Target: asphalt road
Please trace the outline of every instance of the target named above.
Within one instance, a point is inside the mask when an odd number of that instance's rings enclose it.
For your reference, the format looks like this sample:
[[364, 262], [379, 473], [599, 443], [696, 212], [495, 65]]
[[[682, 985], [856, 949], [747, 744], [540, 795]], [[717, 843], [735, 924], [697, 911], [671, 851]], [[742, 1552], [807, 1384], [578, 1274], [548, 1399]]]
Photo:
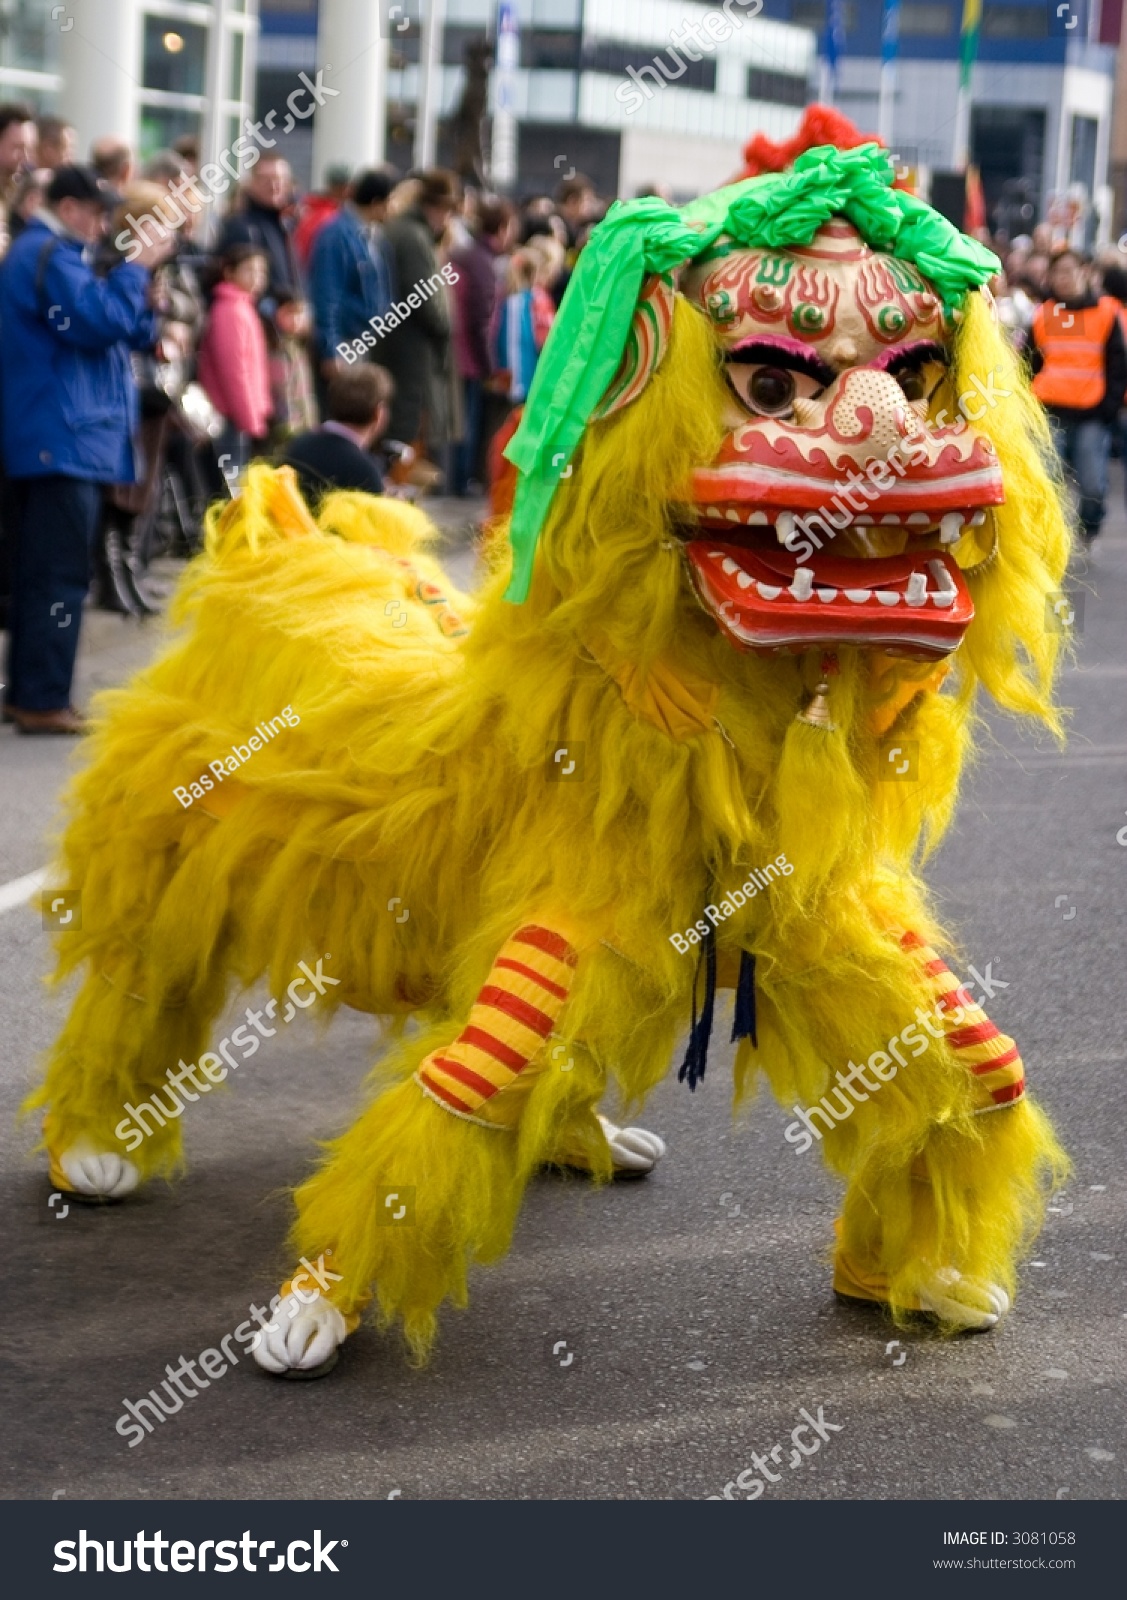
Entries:
[[[13, 1120], [39, 1054], [60, 1024], [63, 1002], [40, 993], [49, 949], [37, 916], [22, 906], [0, 915], [1, 1173], [7, 1288], [2, 1370], [5, 1428], [0, 1495], [17, 1498], [703, 1497], [788, 1439], [802, 1408], [836, 1426], [817, 1454], [767, 1487], [770, 1498], [1116, 1499], [1127, 1490], [1127, 1216], [1123, 938], [1127, 865], [1127, 530], [1117, 476], [1114, 515], [1087, 580], [1077, 664], [1063, 690], [1075, 713], [1066, 755], [999, 722], [964, 795], [958, 824], [930, 875], [973, 963], [1006, 981], [990, 1012], [1020, 1042], [1030, 1077], [1075, 1159], [1075, 1174], [1025, 1269], [1017, 1310], [998, 1332], [953, 1343], [895, 1334], [879, 1317], [834, 1303], [827, 1264], [836, 1189], [815, 1161], [783, 1142], [781, 1111], [762, 1097], [738, 1126], [730, 1121], [728, 1051], [715, 1047], [707, 1080], [694, 1097], [670, 1078], [654, 1097], [645, 1119], [668, 1139], [669, 1154], [654, 1178], [601, 1190], [547, 1175], [532, 1186], [510, 1258], [476, 1277], [469, 1311], [447, 1314], [432, 1365], [409, 1369], [396, 1342], [365, 1328], [347, 1343], [334, 1375], [319, 1383], [277, 1383], [244, 1359], [133, 1450], [114, 1430], [124, 1402], [160, 1382], [166, 1365], [214, 1345], [273, 1293], [285, 1261], [286, 1190], [309, 1169], [315, 1142], [348, 1123], [376, 1041], [372, 1020], [347, 1014], [324, 1036], [312, 1023], [276, 1038], [232, 1094], [191, 1108], [188, 1177], [174, 1188], [157, 1185], [115, 1209], [53, 1208], [34, 1126]], [[0, 885], [47, 862], [46, 828], [72, 750], [62, 741], [21, 739], [0, 731]], [[85, 638], [79, 699], [146, 659], [156, 630], [95, 616]]]

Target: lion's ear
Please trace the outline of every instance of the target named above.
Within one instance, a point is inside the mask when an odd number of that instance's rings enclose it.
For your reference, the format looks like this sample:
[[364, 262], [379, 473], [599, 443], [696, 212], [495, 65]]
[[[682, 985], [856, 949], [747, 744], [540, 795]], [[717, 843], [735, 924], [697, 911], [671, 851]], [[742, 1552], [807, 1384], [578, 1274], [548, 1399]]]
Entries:
[[672, 328], [676, 292], [671, 274], [652, 274], [645, 280], [632, 321], [622, 358], [607, 391], [593, 413], [593, 420], [601, 420], [624, 408], [640, 395], [666, 355]]

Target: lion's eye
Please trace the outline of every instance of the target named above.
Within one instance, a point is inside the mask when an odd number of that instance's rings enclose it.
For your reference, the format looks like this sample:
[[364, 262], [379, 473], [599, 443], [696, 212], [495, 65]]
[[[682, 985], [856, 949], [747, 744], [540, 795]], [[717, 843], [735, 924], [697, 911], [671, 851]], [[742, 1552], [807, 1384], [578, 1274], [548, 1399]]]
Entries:
[[793, 373], [778, 367], [762, 366], [753, 373], [748, 384], [748, 398], [755, 408], [766, 414], [776, 414], [788, 410], [795, 396], [796, 387]]
[[928, 387], [924, 371], [918, 367], [906, 367], [898, 371], [895, 375], [906, 398], [910, 401], [915, 401], [927, 398], [928, 392]]
[[782, 419], [791, 417], [795, 400], [821, 393], [822, 381], [798, 365], [793, 366], [777, 360], [763, 362], [729, 359], [726, 367], [729, 384], [744, 407], [754, 415]]
[[930, 401], [943, 378], [947, 369], [946, 357], [943, 351], [933, 345], [902, 356], [887, 369], [898, 383], [906, 399], [910, 402]]

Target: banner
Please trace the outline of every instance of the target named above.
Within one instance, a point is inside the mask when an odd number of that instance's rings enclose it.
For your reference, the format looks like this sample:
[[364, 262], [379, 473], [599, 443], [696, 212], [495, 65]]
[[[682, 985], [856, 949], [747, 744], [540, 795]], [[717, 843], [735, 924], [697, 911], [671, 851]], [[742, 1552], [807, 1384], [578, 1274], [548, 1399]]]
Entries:
[[826, 62], [830, 88], [836, 91], [838, 80], [840, 59], [845, 53], [845, 35], [844, 0], [828, 0], [826, 16], [826, 24], [823, 42], [823, 52]]
[[881, 62], [886, 65], [893, 63], [898, 56], [901, 13], [900, 0], [884, 0], [881, 41]]

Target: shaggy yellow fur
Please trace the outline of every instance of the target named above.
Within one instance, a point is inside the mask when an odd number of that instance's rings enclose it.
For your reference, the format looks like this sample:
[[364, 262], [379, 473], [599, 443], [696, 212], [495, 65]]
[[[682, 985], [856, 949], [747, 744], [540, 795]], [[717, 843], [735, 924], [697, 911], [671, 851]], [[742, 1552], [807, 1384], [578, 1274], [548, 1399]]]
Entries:
[[[794, 721], [818, 674], [818, 660], [737, 654], [695, 603], [669, 516], [693, 466], [712, 458], [722, 436], [723, 381], [705, 318], [679, 300], [669, 353], [640, 399], [590, 430], [545, 530], [529, 601], [504, 604], [505, 571], [490, 576], [473, 603], [453, 592], [426, 553], [426, 520], [397, 502], [331, 495], [313, 526], [279, 474], [254, 466], [242, 497], [211, 520], [206, 550], [183, 579], [168, 652], [128, 687], [101, 697], [86, 768], [72, 786], [59, 882], [83, 888], [83, 930], [59, 939], [59, 976], [83, 967], [83, 988], [33, 1103], [49, 1106], [53, 1147], [86, 1133], [112, 1149], [122, 1106], [201, 1048], [230, 981], [284, 988], [297, 961], [327, 954], [342, 985], [320, 1002], [420, 1015], [418, 1036], [398, 1039], [380, 1065], [372, 1103], [298, 1192], [294, 1248], [311, 1258], [331, 1247], [344, 1310], [361, 1307], [374, 1286], [384, 1318], [401, 1318], [416, 1355], [426, 1352], [440, 1301], [464, 1299], [467, 1265], [505, 1250], [528, 1174], [566, 1138], [585, 1137], [604, 1174], [609, 1163], [591, 1112], [609, 1080], [632, 1109], [666, 1072], [688, 1017], [694, 964], [668, 937], [782, 851], [795, 866], [718, 928], [721, 964], [730, 969], [741, 947], [758, 956], [760, 1046], [738, 1050], [737, 1096], [763, 1071], [784, 1105], [821, 1098], [837, 1070], [885, 1045], [930, 997], [895, 936], [906, 927], [943, 946], [915, 865], [949, 823], [980, 685], [1005, 707], [1060, 730], [1050, 694], [1058, 637], [1044, 631], [1044, 596], [1060, 584], [1069, 545], [1043, 421], [987, 308], [971, 294], [956, 346], [952, 391], [993, 370], [1012, 393], [981, 421], [1002, 462], [1009, 499], [993, 518], [998, 553], [969, 580], [979, 614], [941, 693], [914, 662], [894, 665], [904, 703], [891, 728], [921, 741], [921, 782], [897, 785], [877, 781], [878, 726], [890, 687], [864, 652], [843, 648], [829, 694], [834, 733]], [[922, 1272], [949, 1264], [1013, 1287], [1015, 1259], [1039, 1223], [1044, 1182], [1065, 1160], [1032, 1104], [973, 1119], [966, 1076], [944, 1044], [940, 1042], [825, 1139], [826, 1160], [848, 1180], [843, 1239], [851, 1254], [888, 1274], [894, 1310], [908, 1305]], [[443, 1112], [406, 1080], [426, 1054], [457, 1035], [500, 945], [524, 921], [575, 929], [580, 961], [559, 1030], [573, 1069], [539, 1073], [516, 1136], [473, 1127]], [[636, 678], [654, 668], [712, 686], [714, 726], [677, 740], [627, 708], [615, 664]], [[241, 768], [223, 816], [180, 806], [172, 792], [287, 705], [301, 718]], [[473, 623], [466, 640], [444, 638], [403, 560]], [[385, 1226], [376, 1211], [378, 1185], [416, 1187], [416, 1226]], [[177, 1164], [180, 1123], [169, 1124], [133, 1155], [147, 1173]], [[565, 782], [551, 753], [566, 743], [580, 765]], [[402, 924], [386, 908], [394, 897], [411, 912]]]

